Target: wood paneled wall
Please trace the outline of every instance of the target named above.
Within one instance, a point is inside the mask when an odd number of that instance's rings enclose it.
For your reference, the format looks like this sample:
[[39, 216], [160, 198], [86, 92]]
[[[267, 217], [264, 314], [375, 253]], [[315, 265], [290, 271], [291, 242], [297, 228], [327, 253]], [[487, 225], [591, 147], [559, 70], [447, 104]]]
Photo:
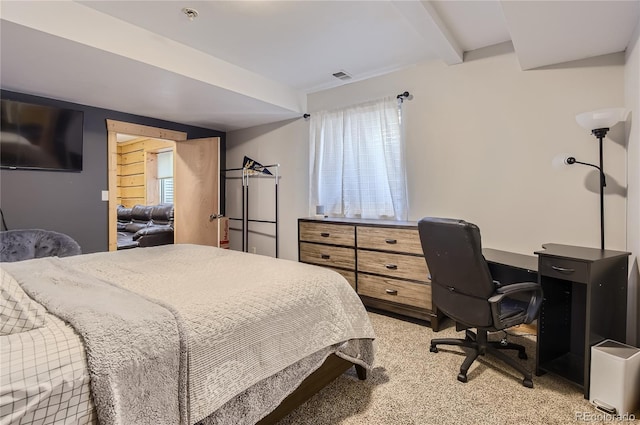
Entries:
[[159, 200], [157, 181], [157, 153], [165, 150], [174, 148], [174, 142], [156, 139], [140, 138], [131, 141], [119, 143], [117, 147], [118, 158], [117, 173], [117, 202], [127, 207], [131, 207], [137, 204], [148, 205], [158, 204]]

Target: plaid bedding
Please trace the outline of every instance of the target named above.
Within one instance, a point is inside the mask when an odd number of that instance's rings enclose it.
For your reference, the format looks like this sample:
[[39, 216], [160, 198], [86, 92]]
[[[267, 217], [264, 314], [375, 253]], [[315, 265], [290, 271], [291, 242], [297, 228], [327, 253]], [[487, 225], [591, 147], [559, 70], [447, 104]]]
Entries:
[[73, 329], [55, 316], [46, 314], [46, 326], [24, 332], [0, 336], [0, 425], [17, 424], [33, 424], [37, 425], [52, 424], [97, 424], [94, 407], [90, 394], [90, 380], [87, 370], [86, 357], [81, 338]]

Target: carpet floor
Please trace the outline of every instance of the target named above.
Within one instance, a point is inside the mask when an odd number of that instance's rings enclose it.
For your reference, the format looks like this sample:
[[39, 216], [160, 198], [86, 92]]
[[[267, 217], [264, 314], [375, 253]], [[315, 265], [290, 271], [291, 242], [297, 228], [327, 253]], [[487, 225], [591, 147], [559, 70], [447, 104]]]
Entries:
[[[525, 424], [620, 423], [620, 421], [599, 417], [599, 413], [584, 398], [580, 388], [556, 376], [549, 375], [533, 376], [534, 389], [522, 386], [522, 377], [509, 367], [489, 356], [479, 357], [468, 371], [468, 383], [457, 382], [457, 375], [465, 354], [457, 347], [441, 346], [438, 353], [429, 352], [429, 343], [432, 338], [452, 337], [457, 338], [464, 337], [464, 332], [456, 332], [454, 324], [448, 320], [444, 322], [444, 329], [436, 333], [426, 326], [370, 312], [369, 315], [376, 333], [376, 361], [366, 380], [359, 381], [353, 368], [325, 388], [282, 420], [279, 425], [310, 424], [380, 425], [479, 424]], [[535, 369], [535, 337], [509, 335], [509, 341], [525, 345], [529, 358], [526, 362], [530, 371]], [[503, 332], [490, 335], [490, 341], [502, 338]], [[636, 419], [632, 423], [640, 423], [640, 414], [635, 414]], [[515, 350], [512, 355], [517, 358]]]

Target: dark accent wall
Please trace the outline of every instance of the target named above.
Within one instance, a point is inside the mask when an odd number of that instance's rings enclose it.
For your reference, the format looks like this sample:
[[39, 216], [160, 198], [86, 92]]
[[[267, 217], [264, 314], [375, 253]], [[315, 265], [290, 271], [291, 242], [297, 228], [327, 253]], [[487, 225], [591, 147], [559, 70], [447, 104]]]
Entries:
[[[221, 137], [220, 160], [221, 168], [225, 168], [226, 136], [224, 132], [197, 127], [115, 111], [3, 90], [0, 90], [0, 97], [14, 100], [84, 111], [83, 172], [40, 171], [36, 170], [0, 170], [0, 206], [9, 229], [39, 228], [66, 233], [78, 241], [84, 253], [104, 251], [108, 250], [108, 202], [101, 200], [101, 191], [108, 189], [107, 159], [107, 133], [106, 120], [109, 119], [185, 132], [189, 139], [208, 137]], [[221, 199], [221, 212], [224, 207], [224, 199]]]

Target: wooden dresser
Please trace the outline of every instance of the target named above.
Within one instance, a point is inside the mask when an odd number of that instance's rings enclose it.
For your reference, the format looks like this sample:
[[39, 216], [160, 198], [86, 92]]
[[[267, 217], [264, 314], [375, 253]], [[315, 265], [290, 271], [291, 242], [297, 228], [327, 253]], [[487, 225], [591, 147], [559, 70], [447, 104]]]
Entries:
[[299, 218], [298, 223], [299, 247], [299, 261], [328, 267], [343, 275], [360, 296], [363, 302], [367, 306], [411, 317], [430, 321], [432, 328], [437, 332], [442, 314], [432, 305], [430, 284], [427, 267], [422, 251], [416, 223], [412, 222], [326, 218]]

